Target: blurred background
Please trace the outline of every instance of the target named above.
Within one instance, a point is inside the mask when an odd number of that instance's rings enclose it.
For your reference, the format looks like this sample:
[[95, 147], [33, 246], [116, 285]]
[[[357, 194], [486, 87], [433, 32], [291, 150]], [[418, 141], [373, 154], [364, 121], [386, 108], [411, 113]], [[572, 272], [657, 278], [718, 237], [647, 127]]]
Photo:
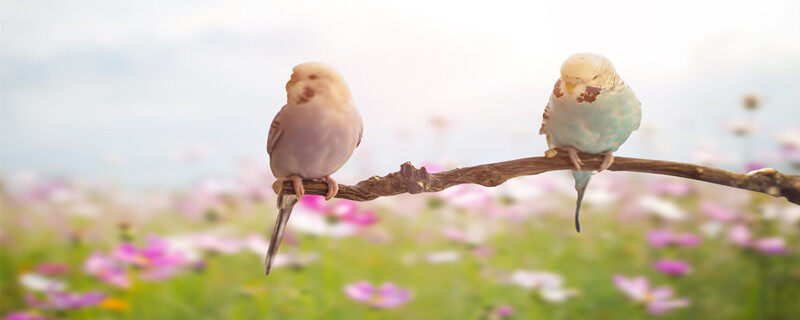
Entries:
[[264, 279], [262, 261], [275, 212], [265, 148], [269, 122], [285, 102], [285, 84], [295, 64], [320, 60], [336, 66], [346, 78], [365, 122], [364, 139], [350, 162], [334, 176], [344, 184], [395, 171], [406, 161], [436, 170], [542, 155], [547, 145], [538, 132], [543, 110], [564, 59], [576, 52], [596, 52], [609, 58], [643, 103], [643, 125], [619, 151], [619, 155], [701, 163], [743, 173], [768, 166], [792, 174], [800, 173], [800, 5], [797, 1], [703, 2], [582, 1], [458, 3], [424, 1], [335, 3], [327, 1], [84, 1], [79, 3], [6, 0], [0, 4], [0, 274], [0, 315], [10, 319], [48, 319], [457, 318], [461, 319], [548, 318], [630, 318], [786, 319], [800, 317], [794, 298], [800, 293], [799, 208], [783, 200], [718, 186], [656, 176], [608, 172], [595, 177], [586, 196], [584, 233], [575, 234], [571, 220], [575, 194], [565, 171], [515, 179], [497, 188], [462, 186], [437, 194], [395, 197], [363, 203], [308, 198], [293, 214], [277, 271]]

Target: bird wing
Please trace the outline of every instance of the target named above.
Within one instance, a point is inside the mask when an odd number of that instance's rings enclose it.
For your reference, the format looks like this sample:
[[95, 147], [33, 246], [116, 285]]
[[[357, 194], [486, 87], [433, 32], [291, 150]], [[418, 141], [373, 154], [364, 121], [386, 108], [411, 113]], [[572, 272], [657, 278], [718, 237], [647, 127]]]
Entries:
[[542, 117], [542, 124], [540, 128], [539, 133], [540, 135], [545, 134], [546, 134], [545, 127], [546, 129], [547, 120], [549, 119], [550, 115], [549, 116], [550, 108], [550, 104], [548, 103], [545, 108]]
[[267, 149], [268, 154], [270, 155], [274, 149], [283, 131], [281, 128], [281, 113], [285, 110], [286, 106], [284, 106], [276, 115], [271, 124], [269, 129]]

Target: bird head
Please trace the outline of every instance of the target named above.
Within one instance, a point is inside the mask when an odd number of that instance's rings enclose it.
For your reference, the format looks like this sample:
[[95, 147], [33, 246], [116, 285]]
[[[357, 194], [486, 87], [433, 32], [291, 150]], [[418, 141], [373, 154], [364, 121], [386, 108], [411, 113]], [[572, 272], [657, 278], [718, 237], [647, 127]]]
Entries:
[[352, 97], [349, 88], [345, 79], [336, 69], [329, 65], [321, 62], [305, 62], [294, 67], [290, 80], [286, 83], [287, 99], [288, 104], [302, 104], [312, 100], [324, 101], [323, 105], [332, 107], [345, 108], [349, 107]]
[[571, 56], [563, 63], [560, 71], [561, 75], [561, 80], [567, 92], [571, 95], [575, 92], [580, 93], [584, 91], [585, 87], [592, 87], [604, 89], [612, 87], [616, 82], [618, 78], [617, 74], [613, 66], [609, 60], [603, 56], [591, 53], [578, 53]]

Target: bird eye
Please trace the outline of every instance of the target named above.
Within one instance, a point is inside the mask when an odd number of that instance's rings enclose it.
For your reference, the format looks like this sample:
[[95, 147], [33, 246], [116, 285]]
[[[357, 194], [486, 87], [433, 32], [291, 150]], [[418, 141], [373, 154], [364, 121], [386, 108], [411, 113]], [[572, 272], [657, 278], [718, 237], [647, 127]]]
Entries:
[[591, 79], [593, 80], [597, 79], [599, 76], [599, 74], [595, 76]]

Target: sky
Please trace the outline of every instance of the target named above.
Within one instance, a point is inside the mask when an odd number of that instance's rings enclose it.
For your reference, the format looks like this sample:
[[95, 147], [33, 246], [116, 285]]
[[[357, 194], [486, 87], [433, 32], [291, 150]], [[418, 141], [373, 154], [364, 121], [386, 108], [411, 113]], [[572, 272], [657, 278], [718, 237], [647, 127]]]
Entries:
[[[596, 52], [609, 58], [643, 103], [642, 127], [617, 154], [689, 162], [701, 150], [727, 159], [721, 166], [736, 167], [747, 149], [768, 165], [776, 148], [775, 134], [800, 126], [800, 1], [673, 1], [661, 3], [646, 1], [485, 1], [480, 3], [423, 1], [348, 1], [346, 5], [327, 1], [129, 1], [92, 0], [79, 2], [6, 0], [0, 4], [0, 176], [26, 171], [76, 178], [108, 180], [138, 186], [168, 186], [192, 183], [205, 177], [231, 175], [243, 158], [268, 163], [265, 151], [267, 127], [285, 100], [285, 85], [293, 66], [305, 61], [324, 61], [337, 67], [346, 78], [366, 124], [363, 141], [352, 160], [341, 170], [347, 184], [371, 175], [396, 171], [401, 163], [446, 162], [469, 165], [542, 155], [546, 147], [543, 136], [537, 135], [542, 113], [563, 61], [575, 52]], [[750, 117], [761, 123], [752, 139], [733, 138], [725, 124]], [[750, 115], [740, 105], [744, 94], [755, 94], [763, 99], [762, 108]], [[441, 131], [430, 124], [433, 118], [447, 119], [447, 128]]]

